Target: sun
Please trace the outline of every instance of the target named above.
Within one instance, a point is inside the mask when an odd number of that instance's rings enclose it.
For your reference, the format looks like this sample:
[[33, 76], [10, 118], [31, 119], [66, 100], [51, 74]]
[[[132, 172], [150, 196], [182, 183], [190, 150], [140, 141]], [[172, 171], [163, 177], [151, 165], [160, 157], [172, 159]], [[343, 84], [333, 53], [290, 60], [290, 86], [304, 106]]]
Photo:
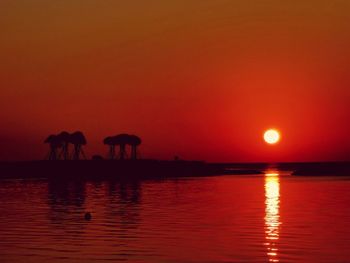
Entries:
[[264, 139], [266, 143], [271, 144], [275, 144], [279, 142], [280, 140], [280, 132], [275, 129], [270, 129], [266, 131], [265, 131], [264, 135]]

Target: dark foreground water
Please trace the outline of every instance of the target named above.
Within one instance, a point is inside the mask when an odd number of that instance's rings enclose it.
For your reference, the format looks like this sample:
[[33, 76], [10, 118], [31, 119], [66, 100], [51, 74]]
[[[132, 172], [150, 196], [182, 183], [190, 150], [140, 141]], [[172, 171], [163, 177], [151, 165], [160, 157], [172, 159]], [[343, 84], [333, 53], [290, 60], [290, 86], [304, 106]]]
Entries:
[[[56, 183], [40, 180], [25, 181], [21, 180], [0, 181], [0, 262], [112, 262], [119, 261], [142, 262], [350, 262], [350, 180], [346, 177], [296, 177], [279, 175], [271, 172], [265, 176], [225, 176], [182, 179], [171, 179], [164, 181], [145, 181], [137, 183], [86, 182]], [[92, 211], [92, 221], [84, 221], [85, 211]]]

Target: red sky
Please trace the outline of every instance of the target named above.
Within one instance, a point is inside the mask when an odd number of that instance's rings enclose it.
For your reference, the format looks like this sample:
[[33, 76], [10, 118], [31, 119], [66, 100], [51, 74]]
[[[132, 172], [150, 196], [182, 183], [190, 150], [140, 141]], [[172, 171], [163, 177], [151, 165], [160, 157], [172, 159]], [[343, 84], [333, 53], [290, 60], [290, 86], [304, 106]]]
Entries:
[[[45, 157], [47, 145], [42, 143], [46, 135], [64, 130], [83, 130], [89, 142], [86, 151], [89, 155], [96, 153], [104, 154], [108, 151], [101, 142], [105, 136], [126, 132], [138, 134], [143, 140], [141, 156], [167, 159], [177, 155], [185, 159], [199, 159], [211, 161], [283, 161], [350, 160], [350, 74], [350, 2], [346, 0], [325, 1], [321, 0], [289, 1], [267, 0], [165, 1], [161, 0], [141, 1], [85, 1], [5, 0], [0, 2], [0, 160], [36, 159]], [[282, 133], [282, 140], [277, 146], [267, 146], [262, 139], [263, 130], [271, 127], [278, 128]]]

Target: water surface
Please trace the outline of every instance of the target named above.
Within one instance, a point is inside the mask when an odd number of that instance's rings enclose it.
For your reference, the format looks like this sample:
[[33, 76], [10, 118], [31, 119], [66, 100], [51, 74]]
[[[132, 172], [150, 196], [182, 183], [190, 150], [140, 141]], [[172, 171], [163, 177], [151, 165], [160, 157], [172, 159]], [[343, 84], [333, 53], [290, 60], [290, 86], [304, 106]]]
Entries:
[[[113, 261], [148, 262], [350, 262], [350, 177], [295, 177], [272, 172], [264, 176], [223, 176], [176, 179], [122, 183], [114, 182], [72, 182], [60, 183], [43, 180], [12, 180], [0, 181], [0, 262], [100, 262]], [[84, 214], [87, 210], [91, 212], [93, 217], [91, 221], [84, 220]]]

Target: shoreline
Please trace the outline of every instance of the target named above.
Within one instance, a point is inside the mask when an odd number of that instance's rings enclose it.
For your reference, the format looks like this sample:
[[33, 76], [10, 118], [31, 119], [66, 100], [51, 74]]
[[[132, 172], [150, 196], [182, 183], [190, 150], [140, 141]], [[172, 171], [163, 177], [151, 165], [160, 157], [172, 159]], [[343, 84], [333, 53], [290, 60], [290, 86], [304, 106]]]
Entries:
[[110, 179], [114, 180], [133, 179], [159, 179], [173, 177], [189, 177], [242, 174], [261, 174], [262, 172], [257, 169], [240, 169], [230, 170], [220, 165], [208, 163], [200, 161], [171, 161], [149, 160], [82, 160], [78, 161], [26, 161], [18, 162], [0, 163], [0, 179], [19, 178], [23, 179], [30, 178], [68, 179], [74, 180], [79, 179]]
[[136, 179], [158, 179], [174, 177], [193, 177], [208, 176], [231, 175], [246, 175], [263, 174], [270, 170], [280, 172], [288, 171], [293, 176], [350, 176], [350, 162], [300, 163], [279, 163], [275, 164], [261, 163], [209, 163], [202, 161], [195, 161], [173, 160], [173, 161], [149, 159], [143, 159], [141, 160], [107, 160], [51, 161], [44, 160], [32, 161], [0, 162], [0, 179], [6, 179], [17, 178], [21, 179], [32, 178], [42, 178], [71, 180], [82, 179], [92, 179], [96, 180], [103, 179], [113, 180]]

